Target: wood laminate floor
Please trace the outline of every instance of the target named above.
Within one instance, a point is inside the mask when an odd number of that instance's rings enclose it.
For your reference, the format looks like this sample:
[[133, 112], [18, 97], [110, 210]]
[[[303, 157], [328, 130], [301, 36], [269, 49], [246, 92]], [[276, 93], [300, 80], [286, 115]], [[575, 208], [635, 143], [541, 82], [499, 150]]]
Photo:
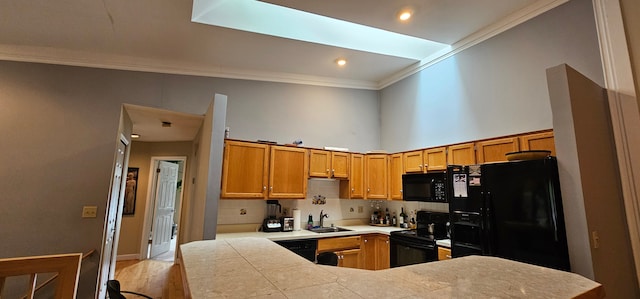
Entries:
[[[116, 269], [115, 278], [121, 283], [121, 290], [132, 291], [145, 294], [156, 299], [184, 299], [183, 292], [182, 283], [179, 265], [170, 262], [151, 260], [147, 259], [142, 261], [136, 260], [120, 261], [116, 263]], [[122, 294], [129, 299], [139, 298], [141, 297], [129, 294]]]

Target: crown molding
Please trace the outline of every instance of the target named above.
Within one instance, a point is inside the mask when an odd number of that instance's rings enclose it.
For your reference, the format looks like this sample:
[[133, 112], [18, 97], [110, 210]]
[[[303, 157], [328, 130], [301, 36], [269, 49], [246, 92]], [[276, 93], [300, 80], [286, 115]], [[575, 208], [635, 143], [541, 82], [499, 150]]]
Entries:
[[518, 11], [512, 14], [506, 18], [482, 29], [454, 44], [449, 49], [445, 49], [426, 58], [421, 61], [402, 70], [383, 80], [378, 83], [378, 89], [382, 89], [448, 58], [453, 56], [462, 51], [489, 39], [529, 20], [537, 16], [569, 1], [570, 0], [543, 0]]
[[371, 81], [336, 78], [277, 72], [265, 72], [242, 69], [225, 68], [215, 65], [205, 65], [186, 62], [116, 55], [85, 51], [79, 51], [46, 47], [41, 47], [6, 45], [0, 45], [0, 60], [54, 64], [120, 70], [136, 71], [233, 79], [262, 81], [284, 83], [370, 90], [380, 90], [431, 66], [477, 44], [508, 30], [560, 5], [570, 0], [541, 0], [532, 5], [521, 10], [500, 21], [489, 26], [452, 45], [452, 46], [432, 55], [377, 82]]
[[372, 90], [378, 90], [376, 82], [370, 81], [345, 79], [276, 72], [264, 72], [252, 70], [225, 68], [214, 65], [191, 64], [180, 61], [174, 61], [163, 59], [154, 59], [98, 53], [99, 52], [79, 51], [47, 47], [18, 46], [10, 45], [0, 45], [0, 60], [50, 64], [85, 67], [120, 70], [148, 72], [233, 79], [262, 81], [282, 83], [299, 84], [332, 87]]

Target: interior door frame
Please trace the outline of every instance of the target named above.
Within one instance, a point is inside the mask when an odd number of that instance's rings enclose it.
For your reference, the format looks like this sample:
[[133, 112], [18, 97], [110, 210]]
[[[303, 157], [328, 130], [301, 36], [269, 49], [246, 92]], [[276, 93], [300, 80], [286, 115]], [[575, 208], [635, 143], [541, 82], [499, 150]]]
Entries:
[[[179, 246], [180, 234], [181, 229], [180, 224], [182, 220], [182, 215], [184, 204], [185, 179], [187, 170], [187, 156], [152, 156], [149, 171], [149, 183], [147, 187], [147, 195], [145, 207], [145, 212], [142, 230], [139, 259], [144, 260], [149, 258], [148, 249], [149, 243], [149, 236], [151, 231], [151, 227], [153, 223], [153, 218], [156, 196], [157, 175], [156, 170], [160, 161], [181, 161], [183, 164], [183, 170], [182, 175], [178, 177], [178, 180], [182, 180], [182, 187], [179, 193], [179, 203], [175, 206], [180, 208], [177, 219], [178, 224], [178, 228], [176, 236], [176, 247]], [[179, 250], [175, 250], [176, 254]], [[173, 261], [177, 261], [175, 257]]]
[[[112, 181], [110, 185], [109, 200], [106, 206], [105, 219], [103, 233], [103, 238], [100, 257], [100, 263], [98, 271], [98, 277], [96, 294], [96, 298], [105, 294], [107, 289], [103, 287], [103, 283], [110, 279], [114, 279], [115, 273], [117, 255], [117, 251], [119, 244], [124, 198], [126, 180], [122, 179], [120, 183], [119, 193], [117, 203], [117, 209], [115, 209], [115, 229], [112, 243], [108, 248], [105, 241], [108, 233], [108, 221], [109, 217], [108, 213], [112, 212], [111, 205], [115, 203], [111, 200], [114, 182]], [[131, 142], [124, 133], [120, 133], [120, 138], [117, 140], [124, 145], [124, 158], [122, 164], [121, 174], [123, 178], [126, 177], [126, 173], [128, 166], [131, 144]], [[112, 253], [110, 255], [109, 272], [107, 277], [102, 277], [102, 268], [105, 267], [104, 262], [105, 254], [108, 250]], [[112, 179], [117, 169], [115, 167], [117, 159], [114, 162], [114, 167], [112, 171]]]

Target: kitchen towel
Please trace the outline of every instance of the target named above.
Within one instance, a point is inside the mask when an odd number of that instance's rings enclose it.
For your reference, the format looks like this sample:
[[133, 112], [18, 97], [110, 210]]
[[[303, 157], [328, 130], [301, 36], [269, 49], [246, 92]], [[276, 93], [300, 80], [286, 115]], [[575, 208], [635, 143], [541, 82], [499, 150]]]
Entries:
[[301, 211], [298, 209], [293, 209], [292, 211], [294, 220], [293, 227], [295, 231], [300, 231], [301, 229]]

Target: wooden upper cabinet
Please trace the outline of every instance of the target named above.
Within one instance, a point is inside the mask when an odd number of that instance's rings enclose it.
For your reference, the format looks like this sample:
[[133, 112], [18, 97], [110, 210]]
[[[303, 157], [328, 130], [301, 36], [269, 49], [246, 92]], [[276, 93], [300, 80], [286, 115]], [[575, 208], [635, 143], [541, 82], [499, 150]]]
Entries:
[[332, 177], [341, 179], [345, 179], [349, 178], [350, 162], [349, 157], [350, 159], [350, 154], [346, 152], [337, 152], [333, 151], [335, 152], [331, 152], [331, 169]]
[[310, 153], [309, 164], [309, 177], [332, 178], [341, 178], [346, 179], [349, 175], [349, 153], [343, 152], [336, 152], [312, 149], [308, 152]]
[[519, 141], [518, 137], [510, 137], [506, 138], [494, 139], [484, 141], [480, 141], [476, 143], [477, 151], [476, 150], [477, 158], [477, 162], [480, 163], [494, 162], [507, 161], [505, 154], [510, 152], [514, 152], [519, 151]]
[[446, 170], [447, 166], [447, 147], [439, 147], [437, 148], [433, 148], [424, 150], [423, 157], [424, 155], [424, 167], [427, 171], [442, 170]]
[[390, 199], [395, 200], [403, 200], [402, 187], [403, 163], [403, 154], [399, 153], [395, 154], [389, 155], [389, 195]]
[[310, 149], [309, 168], [309, 177], [321, 177], [328, 178], [331, 174], [330, 170], [331, 164], [331, 151], [320, 150]]
[[350, 164], [350, 169], [349, 180], [341, 180], [340, 183], [339, 197], [347, 199], [364, 199], [364, 177], [365, 169], [364, 154], [352, 153], [349, 156]]
[[468, 143], [448, 146], [448, 151], [447, 160], [449, 165], [472, 165], [476, 164], [475, 147], [474, 142]]
[[226, 198], [266, 198], [267, 192], [269, 161], [269, 145], [246, 142], [228, 140], [225, 142], [222, 180], [221, 197]]
[[369, 154], [365, 156], [365, 183], [366, 189], [365, 198], [370, 199], [387, 199], [388, 189], [388, 176], [387, 154]]
[[420, 173], [426, 171], [423, 167], [424, 162], [423, 161], [423, 150], [419, 150], [417, 151], [407, 152], [403, 154], [403, 164], [405, 173]]
[[308, 174], [308, 155], [306, 149], [293, 147], [281, 146], [271, 146], [269, 176], [269, 198], [293, 198], [302, 199], [306, 198]]
[[551, 151], [551, 156], [556, 156], [555, 147], [554, 136], [553, 132], [544, 132], [540, 133], [527, 134], [520, 136], [520, 150], [547, 150]]

